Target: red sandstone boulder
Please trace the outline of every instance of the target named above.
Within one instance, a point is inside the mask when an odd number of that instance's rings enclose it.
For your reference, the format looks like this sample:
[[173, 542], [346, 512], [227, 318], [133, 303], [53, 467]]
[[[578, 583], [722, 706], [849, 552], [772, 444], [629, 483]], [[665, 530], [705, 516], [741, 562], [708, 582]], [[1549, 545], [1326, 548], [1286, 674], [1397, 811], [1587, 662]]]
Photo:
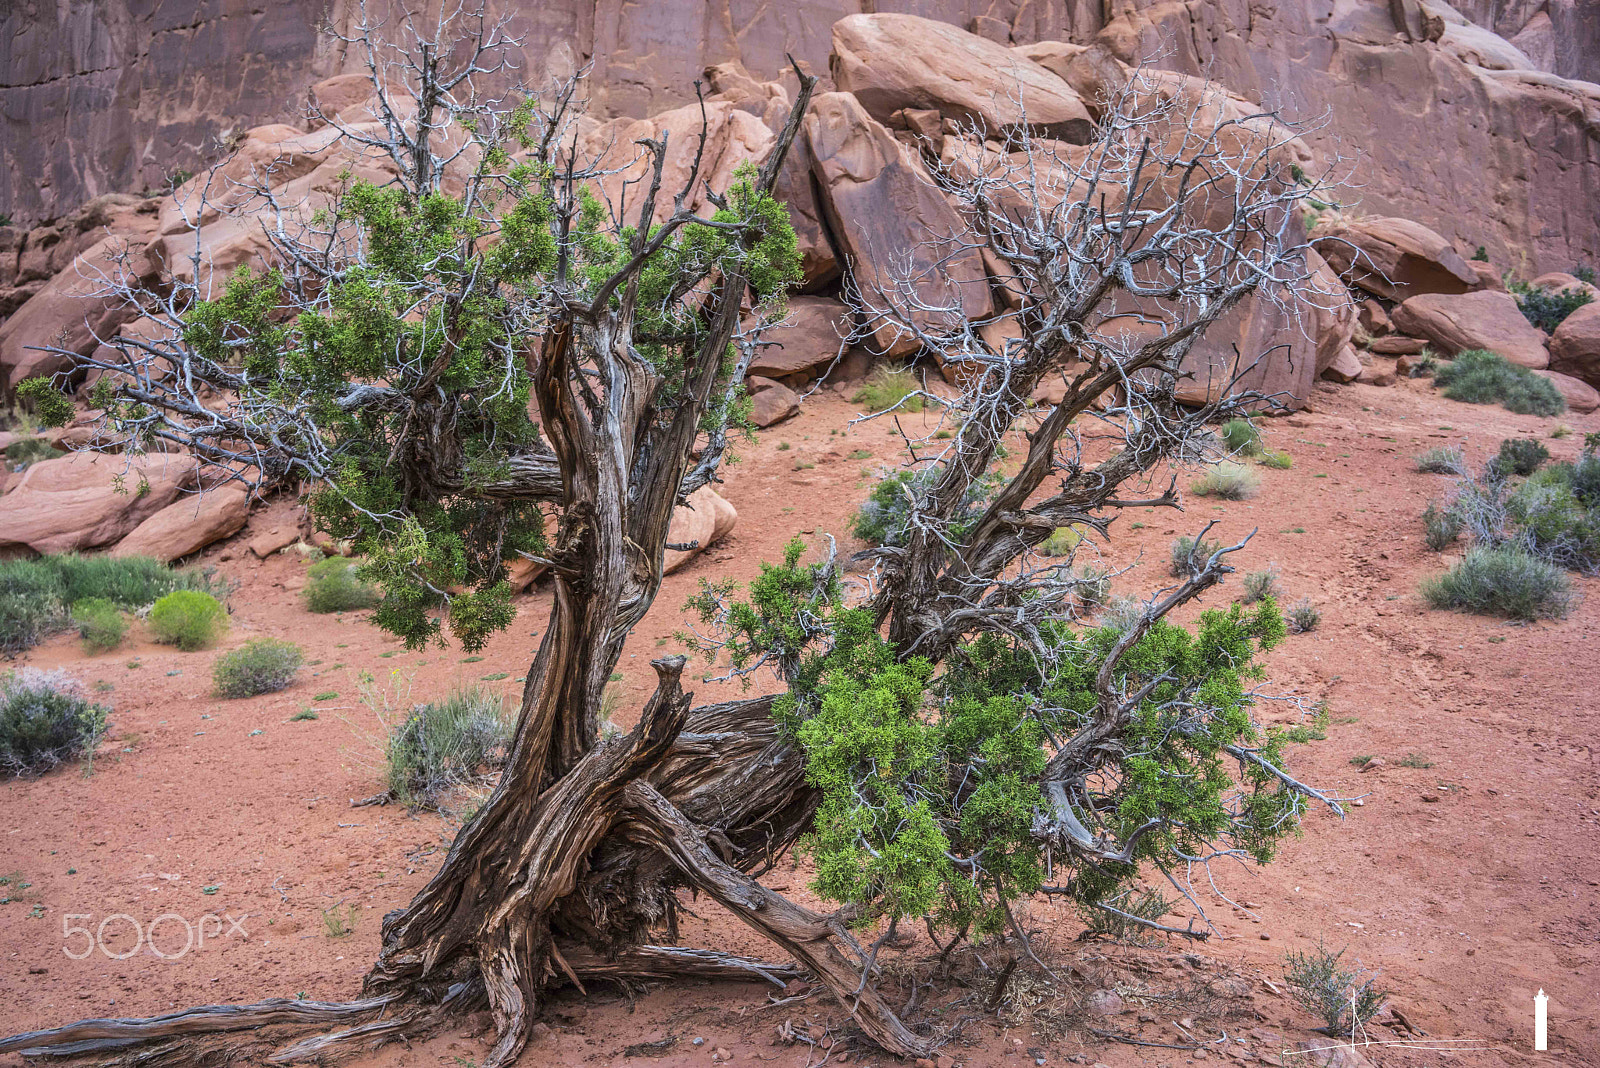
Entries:
[[167, 562], [189, 555], [238, 531], [247, 520], [250, 504], [248, 492], [240, 486], [229, 484], [195, 495], [184, 496], [147, 518], [122, 539], [110, 554], [114, 556], [149, 556]]
[[1093, 123], [1082, 100], [1062, 78], [1004, 45], [943, 22], [906, 14], [849, 15], [834, 24], [830, 70], [837, 89], [853, 94], [872, 117], [885, 124], [901, 109], [936, 110], [946, 119], [977, 122], [990, 136], [1005, 136], [1025, 126], [1036, 135], [1082, 144], [1090, 138]]
[[0, 557], [36, 553], [55, 553], [96, 548], [118, 542], [150, 517], [173, 503], [185, 487], [193, 484], [195, 469], [193, 459], [181, 454], [153, 455], [133, 463], [123, 456], [77, 453], [31, 465], [5, 499], [5, 507], [0, 509]]
[[1549, 341], [1550, 369], [1578, 378], [1592, 385], [1600, 385], [1600, 302], [1593, 302], [1580, 307], [1569, 315], [1555, 330]]
[[851, 329], [851, 311], [843, 302], [829, 298], [803, 296], [791, 299], [784, 322], [767, 330], [762, 337], [763, 344], [747, 368], [747, 374], [777, 378], [794, 373], [823, 369], [838, 356]]
[[1442, 236], [1412, 220], [1396, 218], [1375, 218], [1347, 222], [1317, 234], [1313, 246], [1347, 282], [1386, 299], [1401, 301], [1420, 293], [1461, 294], [1480, 287], [1479, 276]]
[[1512, 362], [1528, 368], [1543, 369], [1551, 363], [1544, 333], [1527, 321], [1510, 293], [1488, 290], [1474, 292], [1457, 294], [1428, 293], [1411, 297], [1394, 309], [1392, 318], [1396, 328], [1409, 335], [1429, 339], [1443, 355], [1452, 356], [1464, 350], [1485, 349], [1496, 352]]
[[668, 548], [665, 554], [664, 573], [673, 573], [733, 529], [737, 520], [737, 513], [733, 506], [709, 487], [703, 487], [689, 496], [685, 505], [678, 506], [672, 514], [667, 540], [669, 544], [694, 544], [695, 548], [683, 550]]

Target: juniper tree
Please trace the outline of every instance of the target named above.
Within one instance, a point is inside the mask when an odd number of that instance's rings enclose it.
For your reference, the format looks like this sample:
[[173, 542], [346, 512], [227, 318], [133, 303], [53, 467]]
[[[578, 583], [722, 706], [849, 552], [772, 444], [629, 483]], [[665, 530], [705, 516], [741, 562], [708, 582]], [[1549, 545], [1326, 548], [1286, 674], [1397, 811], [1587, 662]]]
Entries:
[[[771, 191], [812, 95], [807, 75], [769, 155], [702, 196], [703, 130], [683, 183], [667, 189], [668, 137], [641, 141], [642, 177], [612, 190], [574, 133], [581, 78], [540, 93], [490, 95], [507, 44], [502, 26], [462, 11], [384, 45], [365, 21], [351, 42], [370, 59], [377, 122], [346, 130], [357, 160], [315, 212], [288, 203], [265, 172], [247, 197], [228, 189], [223, 215], [256, 218], [271, 243], [273, 265], [208, 287], [198, 237], [191, 269], [127, 295], [160, 330], [114, 340], [119, 359], [89, 358], [107, 439], [130, 451], [179, 444], [226, 476], [257, 484], [305, 483], [322, 529], [353, 541], [385, 595], [375, 620], [414, 646], [453, 638], [473, 649], [511, 620], [505, 563], [524, 556], [548, 567], [555, 595], [528, 673], [504, 775], [415, 899], [384, 917], [380, 954], [351, 1003], [268, 1000], [135, 1021], [89, 1021], [0, 1043], [120, 1065], [323, 1059], [429, 1030], [487, 1006], [498, 1033], [485, 1065], [508, 1065], [526, 1045], [540, 1001], [554, 985], [603, 978], [814, 975], [885, 1050], [920, 1055], [936, 1041], [906, 1026], [877, 988], [876, 950], [902, 919], [921, 916], [944, 938], [1024, 935], [1012, 906], [1035, 892], [1112, 908], [1144, 866], [1174, 878], [1224, 855], [1266, 860], [1312, 799], [1338, 805], [1288, 774], [1279, 737], [1251, 717], [1260, 656], [1284, 633], [1274, 602], [1204, 612], [1193, 632], [1167, 620], [1231, 571], [1222, 546], [1114, 623], [1082, 619], [1084, 572], [1038, 548], [1060, 526], [1105, 536], [1121, 510], [1180, 505], [1169, 465], [1217, 459], [1211, 424], [1275, 401], [1241, 385], [1254, 363], [1242, 358], [1198, 409], [1177, 403], [1187, 355], [1208, 327], [1245, 299], [1286, 302], [1308, 275], [1294, 209], [1316, 187], [1283, 177], [1288, 130], [1269, 116], [1233, 115], [1205, 94], [1138, 77], [1106, 97], [1094, 142], [1070, 149], [1026, 137], [998, 155], [972, 130], [973, 157], [936, 168], [969, 232], [928, 236], [935, 250], [985, 248], [1013, 299], [992, 323], [972, 323], [915, 279], [855, 295], [864, 336], [892, 326], [965, 371], [960, 398], [941, 398], [952, 430], [907, 440], [892, 535], [864, 555], [869, 588], [851, 588], [832, 552], [794, 544], [746, 590], [710, 584], [692, 602], [707, 631], [698, 643], [742, 672], [776, 671], [783, 693], [694, 707], [680, 656], [654, 661], [658, 684], [628, 735], [602, 736], [601, 701], [625, 640], [659, 594], [671, 510], [714, 479], [741, 424], [743, 371], [799, 272], [793, 231]], [[681, 889], [705, 893], [795, 962], [769, 963], [675, 945]], [[840, 907], [817, 913], [761, 885], [754, 876], [798, 842], [815, 857], [817, 891]], [[1030, 398], [1047, 375], [1063, 375], [1064, 399], [1040, 410]], [[1014, 474], [999, 472], [1003, 440], [1021, 430], [1027, 443]]]

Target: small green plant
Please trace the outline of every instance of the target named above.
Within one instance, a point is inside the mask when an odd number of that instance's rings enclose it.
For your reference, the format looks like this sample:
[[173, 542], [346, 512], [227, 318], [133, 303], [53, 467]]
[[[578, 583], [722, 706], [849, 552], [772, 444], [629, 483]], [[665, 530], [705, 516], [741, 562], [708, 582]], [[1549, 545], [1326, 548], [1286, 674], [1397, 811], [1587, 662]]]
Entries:
[[1447, 474], [1459, 475], [1467, 471], [1463, 449], [1454, 446], [1432, 448], [1417, 456], [1415, 462], [1416, 470], [1420, 473]]
[[1321, 612], [1307, 599], [1302, 599], [1290, 606], [1285, 612], [1285, 622], [1289, 630], [1294, 633], [1308, 633], [1316, 629], [1321, 620]]
[[1246, 605], [1271, 598], [1278, 601], [1282, 595], [1276, 571], [1270, 569], [1245, 574], [1242, 579], [1243, 595], [1241, 599]]
[[41, 774], [77, 757], [88, 759], [108, 731], [107, 709], [89, 702], [83, 695], [79, 683], [64, 672], [22, 667], [0, 675], [0, 769], [15, 775]]
[[1348, 969], [1339, 965], [1345, 951], [1331, 952], [1320, 941], [1317, 949], [1306, 953], [1292, 952], [1286, 955], [1284, 978], [1294, 998], [1302, 1008], [1323, 1020], [1325, 1033], [1335, 1036], [1351, 1034], [1374, 1016], [1388, 993], [1375, 987], [1376, 977], [1358, 968]]
[[243, 698], [280, 691], [290, 684], [303, 663], [303, 654], [298, 646], [290, 642], [272, 638], [258, 638], [248, 641], [238, 648], [218, 657], [213, 668], [213, 679], [217, 694], [226, 698]]
[[[902, 471], [891, 474], [875, 485], [851, 521], [852, 532], [863, 540], [878, 546], [899, 546], [905, 543], [914, 504], [926, 493], [942, 472], [936, 467], [915, 471]], [[993, 478], [974, 480], [967, 490], [949, 532], [958, 538], [980, 514], [998, 480]]]
[[1585, 288], [1570, 287], [1559, 292], [1541, 287], [1519, 286], [1511, 289], [1519, 308], [1529, 322], [1547, 334], [1552, 334], [1559, 325], [1576, 310], [1592, 301], [1594, 296]]
[[337, 904], [322, 912], [325, 933], [328, 938], [341, 938], [353, 933], [357, 916], [357, 907], [353, 904], [348, 905], [343, 913], [339, 912], [341, 907]]
[[382, 598], [381, 591], [361, 578], [359, 573], [360, 561], [332, 555], [308, 568], [304, 596], [307, 607], [311, 612], [321, 614], [370, 609], [375, 607]]
[[1484, 404], [1498, 403], [1514, 413], [1548, 417], [1562, 414], [1566, 409], [1566, 402], [1554, 384], [1527, 369], [1511, 363], [1498, 354], [1484, 350], [1468, 350], [1461, 353], [1447, 366], [1440, 368], [1433, 379], [1447, 398], [1467, 403]]
[[1131, 888], [1095, 905], [1079, 903], [1079, 910], [1086, 924], [1088, 936], [1136, 946], [1160, 945], [1165, 936], [1139, 920], [1158, 923], [1173, 911], [1174, 902], [1169, 900], [1157, 889], [1135, 890]]
[[1425, 754], [1413, 751], [1397, 761], [1397, 766], [1415, 769], [1430, 769], [1434, 767], [1434, 762], [1427, 758]]
[[919, 393], [920, 385], [912, 368], [881, 364], [876, 366], [852, 398], [852, 402], [864, 405], [873, 412], [897, 408], [902, 411], [920, 412], [924, 409], [925, 397]]
[[1209, 540], [1198, 540], [1189, 536], [1180, 536], [1172, 542], [1170, 572], [1174, 576], [1180, 577], [1198, 573], [1214, 554], [1223, 547], [1220, 542]]
[[396, 798], [416, 808], [440, 808], [457, 788], [485, 783], [503, 766], [512, 726], [505, 713], [502, 698], [486, 688], [475, 686], [455, 692], [442, 701], [417, 705], [391, 733], [387, 745], [387, 787]]
[[1430, 606], [1440, 609], [1451, 609], [1528, 621], [1544, 618], [1564, 618], [1570, 610], [1573, 601], [1569, 579], [1562, 569], [1514, 547], [1480, 547], [1472, 549], [1446, 573], [1423, 581], [1421, 592]]
[[1489, 257], [1485, 245], [1479, 245], [1471, 258], [1476, 262], [1489, 262]]
[[1288, 470], [1292, 468], [1293, 464], [1292, 456], [1287, 451], [1266, 451], [1258, 458], [1258, 463], [1269, 468], [1279, 470]]
[[1057, 527], [1039, 546], [1039, 551], [1045, 555], [1053, 557], [1060, 557], [1070, 555], [1081, 541], [1083, 537], [1073, 526]]
[[1581, 281], [1590, 285], [1594, 285], [1597, 279], [1596, 270], [1593, 266], [1585, 265], [1574, 266], [1571, 272], [1574, 277]]
[[1085, 609], [1092, 610], [1100, 607], [1105, 604], [1110, 594], [1111, 582], [1111, 574], [1108, 570], [1089, 564], [1082, 567], [1076, 580], [1074, 591], [1076, 599]]
[[1441, 509], [1436, 502], [1431, 501], [1422, 515], [1424, 525], [1425, 543], [1430, 551], [1441, 552], [1457, 540], [1462, 530], [1462, 522], [1458, 513], [1452, 509]]
[[307, 707], [297, 712], [290, 717], [289, 722], [310, 721], [319, 719], [319, 714], [313, 709]]
[[847, 457], [852, 460], [861, 460], [870, 458], [874, 455], [870, 450], [864, 449], [859, 449], [851, 452]]
[[1242, 456], [1254, 456], [1262, 451], [1262, 436], [1259, 429], [1246, 418], [1233, 418], [1224, 423], [1220, 429], [1219, 433], [1229, 453]]
[[1563, 439], [1574, 434], [1573, 428], [1563, 423], [1557, 423], [1549, 432], [1550, 439]]
[[72, 616], [86, 652], [97, 653], [108, 651], [120, 645], [126, 635], [128, 623], [124, 615], [115, 604], [104, 598], [93, 597], [80, 600], [72, 608]]
[[1358, 755], [1350, 757], [1348, 762], [1352, 765], [1358, 768], [1364, 768], [1374, 759], [1374, 755]]
[[313, 700], [320, 702], [336, 699], [340, 696], [337, 691], [326, 691], [316, 694], [313, 698]]
[[158, 642], [174, 645], [185, 651], [195, 651], [213, 645], [228, 628], [227, 611], [215, 597], [197, 590], [175, 590], [156, 601], [149, 614], [148, 621], [152, 635]]
[[1494, 461], [1501, 471], [1520, 476], [1527, 476], [1532, 474], [1550, 458], [1549, 450], [1539, 441], [1529, 438], [1515, 438], [1503, 440]]
[[786, 441], [780, 441], [777, 446], [777, 451], [787, 451], [791, 449], [790, 443]]
[[1191, 489], [1196, 495], [1234, 501], [1246, 500], [1254, 496], [1259, 488], [1259, 477], [1253, 470], [1241, 464], [1226, 461], [1216, 465], [1191, 484]]

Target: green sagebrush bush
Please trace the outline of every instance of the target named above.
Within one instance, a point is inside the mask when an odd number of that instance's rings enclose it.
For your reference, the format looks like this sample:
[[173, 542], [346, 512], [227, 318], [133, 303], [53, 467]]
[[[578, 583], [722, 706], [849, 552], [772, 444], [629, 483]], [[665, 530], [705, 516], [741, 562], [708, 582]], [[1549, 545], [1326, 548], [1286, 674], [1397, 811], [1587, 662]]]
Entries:
[[1566, 411], [1565, 400], [1552, 382], [1510, 362], [1498, 354], [1484, 350], [1466, 350], [1434, 374], [1434, 381], [1448, 399], [1477, 404], [1499, 404], [1514, 413], [1553, 416]]
[[1198, 539], [1188, 536], [1180, 536], [1175, 538], [1171, 546], [1170, 574], [1176, 577], [1186, 576], [1198, 572], [1210, 557], [1223, 547], [1220, 542], [1207, 539]]
[[148, 622], [152, 635], [158, 642], [174, 645], [185, 651], [195, 651], [213, 644], [228, 628], [227, 612], [221, 603], [209, 594], [194, 590], [178, 590], [161, 597], [150, 610]]
[[1515, 548], [1473, 548], [1444, 574], [1424, 580], [1422, 594], [1432, 607], [1458, 610], [1528, 621], [1544, 618], [1563, 618], [1570, 610], [1572, 599], [1570, 581], [1562, 569]]
[[1375, 987], [1375, 977], [1360, 969], [1344, 968], [1340, 962], [1345, 951], [1330, 952], [1320, 941], [1315, 951], [1288, 953], [1285, 958], [1284, 978], [1295, 1000], [1306, 1010], [1324, 1021], [1326, 1033], [1335, 1036], [1351, 1035], [1375, 1015], [1388, 993]]
[[1493, 462], [1500, 472], [1518, 476], [1527, 476], [1532, 474], [1550, 458], [1549, 450], [1540, 442], [1534, 439], [1522, 438], [1504, 439]]
[[456, 788], [489, 780], [504, 765], [513, 726], [498, 695], [485, 688], [474, 686], [452, 692], [445, 700], [416, 705], [390, 733], [386, 744], [386, 785], [395, 798], [416, 808], [441, 808]]
[[290, 685], [303, 662], [303, 653], [295, 643], [272, 638], [257, 638], [219, 656], [213, 666], [213, 681], [217, 693], [224, 698], [243, 698], [279, 691]]
[[[816, 864], [815, 891], [830, 900], [857, 905], [868, 918], [930, 917], [939, 926], [993, 933], [1005, 921], [1005, 903], [1038, 890], [1046, 874], [1045, 846], [1033, 833], [1050, 738], [1071, 737], [1088, 723], [1098, 700], [1096, 674], [1123, 632], [1111, 626], [1076, 630], [1060, 624], [1047, 635], [1057, 654], [1048, 672], [1029, 651], [995, 635], [979, 636], [938, 668], [916, 655], [900, 660], [877, 632], [870, 611], [842, 607], [837, 577], [815, 565], [798, 566], [801, 545], [794, 542], [781, 566], [769, 566], [726, 614], [725, 641], [699, 648], [727, 654], [737, 668], [766, 658], [782, 660], [792, 672], [791, 689], [775, 701], [773, 716], [805, 752], [806, 778], [822, 795], [812, 831], [801, 842]], [[1262, 674], [1256, 658], [1283, 638], [1284, 626], [1274, 601], [1204, 612], [1195, 634], [1162, 620], [1153, 624], [1116, 668], [1118, 691], [1144, 692], [1123, 748], [1129, 756], [1108, 774], [1099, 806], [1122, 836], [1154, 818], [1171, 822], [1136, 840], [1129, 863], [1085, 866], [1074, 874], [1075, 899], [1091, 903], [1127, 891], [1141, 862], [1175, 848], [1197, 853], [1212, 835], [1264, 861], [1296, 823], [1297, 803], [1270, 774], [1250, 763], [1237, 780], [1228, 774], [1225, 745], [1248, 745], [1275, 761], [1283, 740], [1251, 723], [1248, 684]], [[710, 622], [733, 587], [708, 582], [689, 606]]]
[[1233, 418], [1222, 424], [1219, 434], [1230, 454], [1252, 456], [1261, 452], [1263, 443], [1260, 430], [1248, 420], [1243, 418]]
[[76, 681], [61, 671], [42, 671], [25, 667], [0, 674], [0, 769], [15, 775], [42, 773], [72, 759], [91, 755], [106, 733], [108, 710], [88, 702]]
[[126, 617], [116, 604], [105, 598], [91, 597], [80, 600], [72, 606], [72, 617], [86, 650], [93, 653], [107, 651], [121, 644], [128, 628]]
[[359, 571], [362, 562], [338, 556], [332, 556], [312, 565], [307, 571], [307, 581], [303, 594], [308, 609], [314, 613], [328, 613], [369, 609], [375, 607], [382, 598], [381, 591], [363, 578]]
[[177, 571], [152, 558], [96, 556], [65, 554], [0, 562], [0, 652], [13, 654], [74, 623], [72, 607], [85, 600], [102, 600], [128, 612], [146, 607], [168, 592], [180, 589], [198, 589], [225, 595], [229, 587], [206, 571]]
[[1417, 456], [1415, 462], [1416, 470], [1420, 473], [1447, 474], [1461, 474], [1467, 470], [1464, 453], [1460, 447], [1454, 446], [1432, 448]]
[[893, 408], [907, 412], [922, 412], [925, 406], [925, 398], [920, 394], [921, 384], [912, 368], [879, 364], [873, 369], [864, 382], [852, 397], [852, 402], [864, 405], [870, 411], [882, 411]]

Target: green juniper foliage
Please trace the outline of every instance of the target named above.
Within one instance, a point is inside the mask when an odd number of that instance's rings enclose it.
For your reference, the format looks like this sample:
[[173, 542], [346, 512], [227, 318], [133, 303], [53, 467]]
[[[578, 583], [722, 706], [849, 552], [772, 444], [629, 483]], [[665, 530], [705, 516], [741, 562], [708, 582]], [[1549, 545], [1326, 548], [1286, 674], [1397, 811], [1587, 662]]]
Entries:
[[[1054, 662], [1044, 669], [1024, 647], [994, 634], [978, 635], [942, 665], [894, 653], [865, 609], [846, 607], [830, 567], [801, 564], [802, 544], [794, 541], [780, 566], [765, 566], [746, 599], [726, 603], [724, 641], [697, 643], [710, 656], [726, 650], [736, 670], [780, 660], [791, 686], [775, 703], [774, 716], [805, 752], [807, 779], [822, 796], [812, 832], [801, 842], [816, 864], [815, 891], [832, 900], [859, 906], [863, 920], [928, 916], [945, 929], [994, 932], [1006, 921], [1006, 903], [1039, 890], [1052, 867], [1081, 903], [1126, 893], [1142, 862], [1205, 854], [1218, 839], [1264, 862], [1296, 824], [1302, 799], [1256, 762], [1229, 769], [1229, 747], [1251, 750], [1268, 764], [1281, 765], [1284, 737], [1253, 724], [1248, 686], [1263, 675], [1257, 657], [1284, 638], [1284, 625], [1274, 600], [1202, 613], [1197, 633], [1157, 620], [1116, 666], [1116, 684], [1122, 692], [1146, 694], [1131, 712], [1119, 756], [1107, 757], [1094, 790], [1094, 806], [1109, 833], [1135, 842], [1127, 862], [1074, 866], [1036, 831], [1048, 803], [1041, 784], [1054, 739], [1071, 738], [1091, 721], [1098, 699], [1096, 675], [1123, 633], [1119, 627], [1051, 629]], [[706, 583], [690, 604], [709, 623], [733, 594], [732, 585]], [[1140, 837], [1132, 832], [1148, 823], [1157, 827]]]
[[[308, 503], [317, 525], [364, 559], [359, 576], [382, 592], [372, 619], [415, 650], [441, 640], [446, 625], [465, 650], [475, 651], [514, 618], [505, 563], [546, 551], [544, 509], [525, 495], [485, 492], [510, 476], [515, 460], [538, 450], [540, 431], [528, 413], [533, 381], [527, 352], [551, 322], [550, 282], [560, 263], [566, 302], [601, 299], [601, 287], [632, 258], [636, 229], [615, 223], [606, 204], [585, 188], [571, 217], [560, 217], [557, 168], [512, 158], [540, 141], [532, 102], [487, 129], [468, 128], [483, 150], [470, 197], [401, 183], [382, 187], [351, 176], [311, 226], [357, 236], [362, 253], [339, 265], [309, 297], [304, 283], [278, 270], [238, 270], [213, 299], [196, 301], [183, 315], [181, 343], [201, 365], [230, 378], [244, 419], [275, 444], [262, 457], [268, 477], [309, 477], [316, 485]], [[704, 279], [742, 272], [758, 302], [781, 306], [783, 293], [800, 278], [796, 238], [784, 206], [756, 189], [754, 165], [740, 167], [708, 222], [682, 225], [668, 235], [640, 273], [632, 347], [662, 379], [653, 403], [669, 418], [710, 327], [689, 292]], [[118, 397], [110, 386], [95, 401], [108, 407], [110, 425], [136, 447], [162, 422], [147, 406]], [[747, 427], [748, 401], [730, 379], [736, 353], [730, 343], [724, 363], [726, 388], [717, 388], [703, 426]], [[572, 256], [560, 262], [561, 239]]]

